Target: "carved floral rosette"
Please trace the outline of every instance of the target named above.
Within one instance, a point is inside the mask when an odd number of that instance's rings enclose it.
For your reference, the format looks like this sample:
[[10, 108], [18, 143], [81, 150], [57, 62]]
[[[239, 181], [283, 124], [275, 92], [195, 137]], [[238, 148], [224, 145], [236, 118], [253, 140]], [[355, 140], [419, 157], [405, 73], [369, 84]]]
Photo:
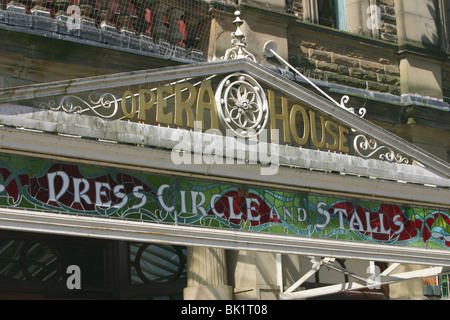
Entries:
[[249, 75], [241, 73], [234, 73], [224, 78], [217, 89], [215, 97], [219, 118], [223, 125], [237, 135], [244, 138], [250, 138], [258, 136], [264, 129], [267, 123], [269, 114], [267, 99], [263, 89], [257, 81]]

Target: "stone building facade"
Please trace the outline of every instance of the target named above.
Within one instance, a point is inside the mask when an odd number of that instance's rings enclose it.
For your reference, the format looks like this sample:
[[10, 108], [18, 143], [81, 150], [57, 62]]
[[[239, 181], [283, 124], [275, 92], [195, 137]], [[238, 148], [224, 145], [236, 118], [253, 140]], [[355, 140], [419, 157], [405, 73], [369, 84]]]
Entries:
[[[258, 65], [313, 92], [316, 86], [338, 101], [344, 96], [350, 97], [347, 106], [357, 110], [362, 107], [367, 110], [366, 119], [372, 124], [425, 151], [445, 168], [450, 159], [450, 4], [444, 0], [229, 0], [87, 1], [26, 1], [3, 1], [0, 11], [0, 85], [3, 104], [17, 102], [14, 97], [33, 91], [40, 92], [42, 83], [61, 95], [58, 87], [71, 88], [72, 83], [82, 86], [100, 82], [99, 77], [104, 77], [106, 84], [130, 80], [133, 76], [140, 77], [142, 71], [168, 67], [172, 68], [212, 64], [214, 70], [226, 69], [227, 65], [220, 65], [236, 34], [235, 12], [238, 7], [244, 22], [240, 27], [246, 38], [246, 48], [254, 57]], [[145, 241], [122, 241], [94, 240], [86, 238], [81, 242], [93, 256], [100, 246], [108, 253], [113, 271], [97, 293], [96, 288], [84, 296], [51, 286], [39, 292], [25, 292], [28, 282], [23, 285], [6, 278], [4, 288], [0, 287], [0, 297], [61, 297], [146, 298], [165, 297], [191, 299], [275, 299], [309, 270], [311, 263], [316, 268], [326, 266], [304, 283], [302, 289], [316, 289], [348, 281], [349, 273], [342, 273], [342, 268], [362, 275], [376, 266], [384, 270], [393, 265], [383, 261], [372, 262], [355, 259], [320, 259], [306, 255], [279, 254], [262, 250], [246, 250], [243, 244], [236, 250], [197, 245], [150, 250]], [[75, 130], [63, 125], [59, 126], [56, 117], [36, 125], [40, 117], [9, 120], [12, 111], [5, 111], [2, 126], [5, 132], [22, 128], [47, 132], [43, 127], [48, 126], [62, 135], [81, 136], [82, 150], [91, 150], [88, 146], [90, 139], [107, 140], [112, 136], [129, 151], [141, 155], [139, 149], [147, 142], [138, 142], [139, 131], [103, 133], [100, 128], [91, 128], [92, 134], [86, 138], [80, 133], [82, 125]], [[378, 289], [328, 293], [327, 298], [410, 299], [424, 299], [423, 278], [384, 286]], [[153, 282], [136, 262], [145, 255], [146, 249], [151, 254], [175, 254], [183, 264], [171, 284]], [[49, 243], [62, 243], [67, 247], [78, 247], [77, 239], [65, 233], [43, 235], [36, 231], [32, 235]], [[16, 241], [26, 243], [28, 235], [12, 228], [0, 231], [2, 245]], [[268, 41], [276, 42], [278, 55], [289, 63], [293, 70], [275, 57], [266, 55], [264, 49]], [[438, 177], [437, 195], [448, 195], [448, 176]], [[54, 157], [31, 146], [31, 156], [47, 158], [66, 159], [55, 150]], [[5, 154], [27, 156], [27, 151], [4, 144]], [[406, 273], [424, 269], [419, 265], [406, 263], [396, 271]], [[112, 159], [108, 165], [129, 169], [131, 165], [124, 163], [118, 155], [116, 164]], [[168, 150], [163, 137], [158, 138], [152, 148]], [[407, 202], [423, 204], [427, 200], [408, 199], [398, 191], [398, 197]], [[448, 200], [442, 199], [438, 206], [448, 211]], [[84, 160], [82, 164], [97, 164], [93, 156]], [[373, 175], [360, 173], [353, 175], [371, 180]], [[132, 270], [132, 280], [119, 276]], [[293, 69], [307, 77], [314, 85], [299, 77]], [[263, 75], [263, 69], [256, 68], [255, 74]], [[148, 164], [141, 162], [138, 167], [146, 169]], [[375, 196], [382, 198], [382, 192], [374, 191]], [[335, 162], [341, 156], [330, 155]], [[276, 113], [282, 114], [281, 107], [277, 106]], [[391, 170], [395, 180], [402, 180]], [[327, 173], [333, 174], [335, 170], [326, 168]], [[402, 190], [403, 182], [399, 182], [398, 190]], [[157, 156], [149, 158], [159, 163]], [[278, 179], [269, 182], [276, 186]], [[244, 70], [253, 69], [245, 64]], [[93, 279], [89, 285], [97, 285]]]

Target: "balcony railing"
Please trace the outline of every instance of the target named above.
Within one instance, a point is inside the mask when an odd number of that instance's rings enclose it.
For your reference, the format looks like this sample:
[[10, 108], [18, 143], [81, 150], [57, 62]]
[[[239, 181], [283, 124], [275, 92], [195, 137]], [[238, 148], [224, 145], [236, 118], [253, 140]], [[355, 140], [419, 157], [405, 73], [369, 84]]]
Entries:
[[145, 0], [16, 0], [8, 2], [3, 0], [0, 12], [0, 25], [8, 26], [12, 28], [25, 28], [36, 32], [59, 37], [71, 37], [115, 47], [119, 47], [142, 52], [194, 61], [204, 61], [208, 44], [211, 15], [209, 11], [208, 3], [200, 0], [165, 0], [161, 1]]

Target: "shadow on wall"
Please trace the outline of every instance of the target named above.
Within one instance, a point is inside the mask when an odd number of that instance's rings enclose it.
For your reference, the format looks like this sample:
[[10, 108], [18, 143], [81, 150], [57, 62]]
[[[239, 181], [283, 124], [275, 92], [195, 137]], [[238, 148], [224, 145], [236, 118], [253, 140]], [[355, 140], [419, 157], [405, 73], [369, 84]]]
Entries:
[[422, 45], [426, 48], [433, 48], [435, 49], [440, 47], [439, 25], [440, 23], [439, 13], [437, 9], [438, 4], [436, 0], [432, 3], [428, 3], [427, 6], [430, 16], [434, 18], [434, 20], [429, 19], [428, 21], [424, 23], [424, 31], [421, 39]]

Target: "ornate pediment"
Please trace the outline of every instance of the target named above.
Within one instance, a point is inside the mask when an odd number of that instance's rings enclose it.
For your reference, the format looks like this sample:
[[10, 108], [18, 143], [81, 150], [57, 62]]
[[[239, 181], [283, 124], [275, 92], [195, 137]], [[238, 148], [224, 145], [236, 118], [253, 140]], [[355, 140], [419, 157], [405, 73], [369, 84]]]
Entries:
[[[348, 97], [342, 97], [341, 103], [334, 102], [320, 93], [313, 92], [269, 69], [246, 59], [238, 59], [188, 65], [152, 70], [148, 70], [6, 89], [0, 91], [1, 124], [64, 134], [172, 149], [178, 147], [183, 134], [192, 135], [191, 144], [193, 153], [204, 152], [207, 146], [213, 159], [227, 158], [227, 140], [240, 141], [246, 150], [244, 162], [252, 155], [251, 143], [265, 143], [268, 158], [278, 151], [279, 164], [307, 168], [311, 158], [315, 158], [314, 169], [335, 171], [330, 164], [330, 158], [345, 173], [361, 174], [356, 165], [352, 170], [352, 163], [358, 163], [368, 174], [376, 177], [381, 168], [385, 179], [391, 172], [408, 171], [404, 166], [415, 167], [411, 172], [426, 171], [433, 177], [446, 180], [450, 177], [450, 167], [448, 163], [362, 118], [363, 110], [356, 110], [344, 107]], [[222, 153], [210, 142], [201, 149], [193, 140], [196, 133], [222, 138]], [[362, 164], [355, 159], [366, 159], [371, 162]], [[164, 129], [166, 137], [155, 137]], [[255, 149], [257, 163], [260, 149]], [[344, 161], [346, 165], [340, 166], [338, 161]], [[375, 173], [369, 174], [372, 165]]]
[[[146, 221], [142, 228], [155, 228], [153, 241], [161, 241], [161, 226], [168, 226], [164, 232], [172, 242], [179, 232], [187, 230], [182, 242], [191, 244], [197, 240], [200, 232], [207, 233], [212, 245], [221, 244], [213, 238], [223, 234], [234, 241], [223, 246], [234, 248], [264, 238], [263, 245], [250, 248], [280, 251], [280, 241], [286, 241], [282, 250], [287, 253], [305, 254], [316, 241], [324, 241], [314, 251], [319, 257], [336, 248], [339, 256], [360, 258], [375, 257], [383, 252], [380, 244], [400, 246], [394, 258], [383, 255], [380, 260], [429, 262], [431, 249], [448, 249], [449, 164], [373, 124], [358, 114], [248, 59], [239, 59], [125, 73], [1, 90], [0, 95], [0, 147], [13, 150], [4, 156], [0, 192], [7, 203], [19, 209], [0, 209], [0, 218], [14, 219], [23, 230], [35, 230], [28, 223], [44, 215], [32, 213], [22, 221], [17, 217], [23, 205], [39, 210], [69, 213], [64, 219], [68, 225], [84, 223], [85, 218], [71, 220], [70, 214], [85, 214], [93, 216], [81, 234], [90, 234], [88, 228], [97, 225], [109, 232], [100, 216]], [[132, 222], [120, 221], [129, 240], [139, 233]], [[436, 253], [433, 261], [449, 261], [446, 252]], [[277, 236], [276, 248], [270, 247], [269, 236]], [[349, 255], [359, 242], [365, 247], [359, 252]], [[419, 260], [411, 260], [416, 254], [416, 246], [421, 246]], [[437, 188], [425, 187], [424, 184], [434, 184]], [[399, 180], [413, 183], [400, 185]], [[402, 258], [406, 251], [409, 260]]]

